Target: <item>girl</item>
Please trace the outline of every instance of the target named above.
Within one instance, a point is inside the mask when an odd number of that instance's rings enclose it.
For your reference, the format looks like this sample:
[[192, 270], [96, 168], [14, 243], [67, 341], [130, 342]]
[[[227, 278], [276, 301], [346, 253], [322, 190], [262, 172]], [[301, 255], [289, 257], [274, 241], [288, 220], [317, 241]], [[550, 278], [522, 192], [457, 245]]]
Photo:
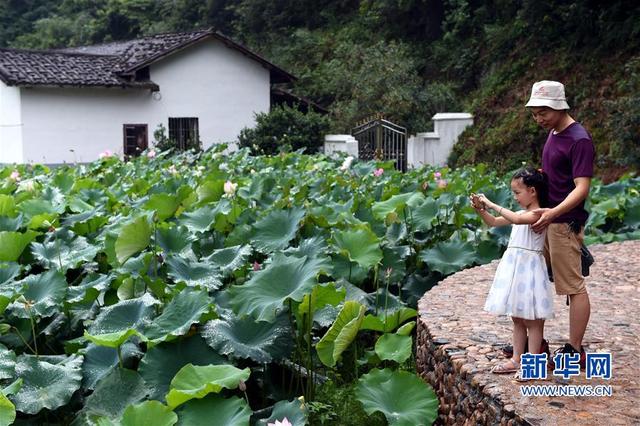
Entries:
[[[515, 199], [524, 210], [514, 212], [494, 203], [482, 194], [471, 194], [472, 205], [488, 226], [501, 226], [513, 224], [507, 249], [498, 265], [493, 283], [484, 307], [486, 311], [500, 315], [511, 315], [514, 324], [513, 335], [513, 357], [492, 369], [493, 373], [515, 373], [519, 379], [520, 358], [526, 347], [538, 349], [530, 353], [541, 353], [544, 319], [554, 318], [553, 307], [554, 289], [548, 278], [545, 260], [543, 254], [545, 235], [533, 232], [530, 225], [536, 222], [540, 216], [532, 211], [547, 205], [547, 181], [544, 173], [533, 168], [526, 168], [515, 173], [511, 181], [511, 188]], [[492, 216], [487, 209], [497, 212], [499, 216]]]

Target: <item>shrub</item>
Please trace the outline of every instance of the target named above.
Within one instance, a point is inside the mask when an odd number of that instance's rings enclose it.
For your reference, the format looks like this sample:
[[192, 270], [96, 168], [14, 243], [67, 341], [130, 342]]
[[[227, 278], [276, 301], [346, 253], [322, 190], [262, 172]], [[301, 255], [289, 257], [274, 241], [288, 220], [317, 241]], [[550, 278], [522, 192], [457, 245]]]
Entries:
[[268, 113], [256, 113], [256, 126], [252, 128], [243, 128], [239, 136], [239, 143], [241, 147], [249, 147], [254, 154], [271, 154], [282, 152], [294, 151], [304, 148], [307, 154], [318, 153], [323, 144], [323, 137], [329, 127], [329, 119], [324, 115], [311, 111], [304, 113], [293, 107], [285, 106], [276, 106]]
[[611, 100], [605, 101], [605, 107], [609, 117], [609, 136], [611, 140], [610, 154], [620, 166], [631, 166], [637, 169], [640, 168], [640, 96], [638, 92], [640, 88], [640, 56], [636, 56], [625, 64], [625, 79], [621, 79], [617, 85], [617, 95]]

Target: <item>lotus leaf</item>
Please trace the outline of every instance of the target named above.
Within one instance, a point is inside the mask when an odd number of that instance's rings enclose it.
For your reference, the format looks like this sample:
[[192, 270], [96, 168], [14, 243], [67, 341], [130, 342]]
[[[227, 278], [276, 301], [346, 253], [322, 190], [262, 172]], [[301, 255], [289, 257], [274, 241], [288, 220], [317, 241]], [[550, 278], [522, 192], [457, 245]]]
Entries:
[[154, 313], [153, 306], [158, 302], [146, 293], [145, 295], [139, 298], [122, 301], [114, 305], [102, 309], [102, 310], [85, 334], [90, 336], [91, 340], [98, 344], [111, 347], [117, 347], [133, 335], [139, 334], [139, 332]]
[[71, 268], [76, 268], [79, 264], [91, 261], [95, 256], [100, 248], [96, 245], [89, 244], [83, 236], [78, 236], [69, 242], [51, 239], [47, 242], [42, 243], [31, 243], [32, 252], [37, 260], [44, 266], [49, 269], [59, 269], [64, 272]]
[[33, 316], [48, 317], [60, 312], [62, 302], [64, 301], [67, 288], [67, 284], [64, 276], [59, 271], [51, 270], [37, 275], [31, 275], [21, 281], [22, 287], [21, 291], [22, 297], [12, 303], [9, 308], [17, 317], [29, 319]]
[[0, 232], [0, 261], [14, 262], [18, 259], [28, 244], [39, 234], [36, 232], [29, 230], [23, 233], [21, 232], [4, 231]]
[[[119, 361], [117, 350], [113, 348], [89, 344], [87, 348], [83, 350], [84, 355], [84, 359], [82, 367], [83, 375], [83, 388], [88, 389], [94, 389], [97, 383], [118, 365]], [[132, 360], [140, 356], [137, 346], [130, 342], [125, 342], [120, 349], [123, 365], [132, 364]]]
[[178, 220], [179, 225], [186, 226], [191, 233], [204, 232], [208, 230], [214, 222], [216, 213], [212, 208], [206, 206], [192, 211], [183, 213]]
[[166, 226], [159, 225], [157, 231], [157, 244], [167, 253], [182, 254], [190, 248], [192, 243], [197, 240], [196, 236], [190, 233], [186, 226]]
[[438, 409], [438, 399], [433, 389], [416, 375], [406, 371], [394, 371], [387, 368], [381, 370], [376, 369], [360, 377], [356, 390], [356, 397], [363, 405], [365, 411], [370, 415], [377, 411], [383, 412], [390, 426], [411, 426], [430, 425], [436, 420]]
[[403, 307], [399, 307], [394, 309], [389, 309], [386, 313], [384, 312], [377, 315], [366, 315], [361, 326], [362, 329], [371, 330], [382, 332], [390, 332], [394, 330], [406, 321], [417, 316], [417, 312], [415, 309]]
[[180, 205], [180, 201], [177, 196], [164, 193], [158, 193], [150, 196], [148, 201], [145, 203], [144, 208], [148, 210], [152, 210], [156, 212], [159, 221], [163, 221], [172, 217]]
[[72, 395], [80, 386], [82, 378], [81, 366], [83, 357], [74, 356], [56, 364], [51, 363], [32, 355], [22, 355], [17, 359], [16, 368], [16, 375], [23, 380], [22, 388], [11, 398], [15, 404], [17, 410], [27, 414], [36, 414], [45, 408], [53, 410], [68, 403]]
[[178, 420], [177, 415], [168, 407], [157, 401], [146, 401], [136, 405], [129, 405], [125, 410], [119, 423], [119, 426], [146, 426], [150, 425], [157, 426], [173, 426]]
[[15, 420], [16, 416], [16, 410], [14, 405], [4, 394], [0, 392], [0, 426], [8, 426], [13, 424]]
[[13, 378], [15, 375], [15, 370], [16, 356], [14, 351], [8, 349], [5, 345], [0, 344], [0, 380], [9, 379]]
[[177, 412], [179, 418], [180, 424], [191, 426], [211, 426], [211, 419], [215, 419], [216, 424], [228, 426], [248, 426], [252, 411], [244, 399], [235, 397], [223, 398], [218, 395], [210, 395], [202, 399], [191, 400], [182, 405]]
[[266, 426], [277, 421], [281, 421], [285, 418], [293, 425], [297, 426], [300, 425], [306, 425], [308, 421], [308, 411], [303, 403], [298, 399], [294, 399], [291, 401], [278, 401], [274, 406], [271, 414], [269, 418], [259, 420], [256, 424], [256, 426]]
[[242, 370], [228, 364], [218, 365], [195, 366], [191, 364], [187, 364], [180, 370], [172, 380], [170, 385], [170, 389], [166, 396], [167, 403], [170, 407], [174, 408], [192, 399], [197, 399], [202, 398], [210, 393], [219, 393], [223, 388], [232, 389], [237, 388], [240, 382], [248, 380], [250, 373], [250, 369], [246, 368]]
[[127, 407], [128, 405], [137, 403], [145, 399], [149, 391], [142, 378], [137, 372], [128, 369], [116, 368], [99, 381], [93, 393], [87, 398], [84, 411], [88, 413], [95, 414], [112, 418], [119, 418]]
[[430, 231], [437, 222], [437, 219], [439, 206], [435, 199], [429, 197], [425, 199], [423, 203], [419, 205], [414, 209], [411, 209], [410, 216], [414, 229], [422, 231]]
[[149, 344], [156, 344], [160, 342], [173, 339], [178, 336], [186, 334], [192, 325], [200, 322], [200, 318], [209, 308], [211, 300], [205, 291], [198, 291], [190, 289], [186, 289], [176, 294], [172, 300], [166, 306], [162, 314], [155, 318], [153, 322], [144, 330], [144, 335], [150, 340]]
[[151, 390], [150, 397], [162, 401], [169, 390], [170, 382], [179, 370], [187, 364], [199, 365], [220, 364], [226, 360], [205, 343], [200, 335], [195, 335], [186, 338], [160, 344], [149, 349], [140, 362], [139, 372]]
[[346, 255], [350, 261], [356, 262], [357, 264], [366, 269], [372, 268], [382, 260], [383, 254], [379, 246], [379, 241], [376, 235], [368, 228], [363, 229], [342, 231], [334, 234], [335, 243], [340, 252]]
[[381, 360], [390, 360], [401, 363], [407, 360], [412, 355], [412, 337], [409, 335], [405, 335], [386, 333], [379, 337], [375, 345], [375, 352]]
[[16, 210], [16, 206], [15, 201], [13, 197], [9, 195], [0, 194], [0, 216], [15, 217], [17, 213]]
[[266, 216], [255, 223], [252, 244], [259, 250], [267, 253], [286, 248], [289, 244], [289, 241], [294, 238], [297, 232], [299, 224], [305, 215], [305, 211], [301, 209], [294, 209], [292, 210], [276, 210], [272, 211]]
[[424, 199], [424, 194], [417, 192], [413, 192], [411, 193], [407, 193], [395, 195], [384, 201], [374, 203], [371, 209], [375, 218], [383, 221], [390, 213], [400, 214], [406, 205], [413, 209], [420, 204]]
[[318, 356], [323, 364], [330, 367], [335, 366], [341, 355], [348, 347], [355, 338], [359, 330], [364, 317], [365, 307], [358, 303], [353, 301], [346, 301], [334, 323], [331, 327], [317, 344], [316, 348]]
[[20, 272], [20, 265], [16, 263], [10, 262], [12, 263], [0, 263], [0, 286], [3, 286], [13, 280]]
[[207, 322], [202, 331], [202, 335], [208, 344], [219, 353], [235, 358], [249, 358], [258, 363], [269, 363], [274, 359], [279, 360], [289, 355], [293, 346], [291, 339], [291, 328], [286, 314], [279, 314], [272, 323], [264, 321], [255, 321], [251, 316], [228, 316]]
[[420, 254], [420, 258], [428, 265], [430, 269], [440, 272], [444, 275], [448, 275], [473, 264], [476, 260], [476, 254], [474, 248], [470, 243], [455, 240], [437, 243], [433, 248], [424, 250]]
[[277, 311], [283, 308], [283, 304], [289, 299], [300, 302], [305, 294], [310, 293], [317, 280], [318, 275], [326, 266], [325, 259], [317, 258], [299, 258], [277, 253], [270, 264], [263, 270], [259, 271], [244, 285], [233, 286], [229, 289], [232, 306], [238, 315], [250, 314], [259, 321], [274, 321]]
[[236, 246], [215, 250], [213, 252], [206, 260], [207, 262], [211, 262], [220, 269], [223, 275], [230, 276], [233, 272], [241, 267], [246, 263], [247, 259], [251, 253], [251, 246]]
[[124, 263], [128, 258], [146, 248], [149, 244], [152, 231], [146, 216], [140, 216], [132, 222], [122, 227], [115, 242], [115, 252], [119, 263]]
[[222, 282], [217, 267], [206, 261], [200, 262], [184, 257], [170, 256], [166, 261], [168, 268], [168, 276], [177, 282], [183, 282], [190, 286], [194, 287], [198, 286], [208, 290], [215, 290], [222, 286]]

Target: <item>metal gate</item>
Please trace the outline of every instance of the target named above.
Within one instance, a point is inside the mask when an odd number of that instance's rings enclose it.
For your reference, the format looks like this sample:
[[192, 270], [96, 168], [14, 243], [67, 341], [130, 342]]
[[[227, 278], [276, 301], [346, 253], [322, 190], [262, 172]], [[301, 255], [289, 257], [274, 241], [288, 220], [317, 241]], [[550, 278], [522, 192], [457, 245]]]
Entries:
[[352, 129], [352, 135], [358, 142], [358, 154], [360, 159], [367, 160], [394, 160], [396, 169], [405, 172], [407, 165], [407, 147], [406, 128], [402, 127], [384, 119], [380, 114], [369, 119], [365, 122]]

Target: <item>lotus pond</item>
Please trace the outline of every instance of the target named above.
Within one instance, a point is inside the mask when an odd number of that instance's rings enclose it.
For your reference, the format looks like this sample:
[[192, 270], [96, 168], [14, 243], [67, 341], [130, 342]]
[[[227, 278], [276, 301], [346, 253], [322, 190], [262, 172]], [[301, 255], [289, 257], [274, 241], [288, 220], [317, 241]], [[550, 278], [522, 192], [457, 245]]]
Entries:
[[[293, 424], [429, 424], [436, 418], [438, 405], [434, 391], [414, 374], [414, 332], [417, 300], [444, 276], [499, 257], [508, 239], [509, 230], [484, 228], [466, 199], [469, 192], [483, 192], [498, 203], [511, 204], [508, 180], [481, 165], [457, 170], [423, 168], [400, 174], [388, 163], [370, 163], [293, 153], [270, 157], [252, 157], [245, 150], [227, 156], [219, 148], [202, 153], [147, 156], [126, 163], [110, 155], [90, 164], [51, 168], [30, 165], [0, 168], [0, 420], [0, 424], [155, 425], [265, 425], [286, 419]], [[587, 241], [591, 243], [640, 238], [640, 179], [629, 176], [606, 186], [596, 181], [591, 194]]]

